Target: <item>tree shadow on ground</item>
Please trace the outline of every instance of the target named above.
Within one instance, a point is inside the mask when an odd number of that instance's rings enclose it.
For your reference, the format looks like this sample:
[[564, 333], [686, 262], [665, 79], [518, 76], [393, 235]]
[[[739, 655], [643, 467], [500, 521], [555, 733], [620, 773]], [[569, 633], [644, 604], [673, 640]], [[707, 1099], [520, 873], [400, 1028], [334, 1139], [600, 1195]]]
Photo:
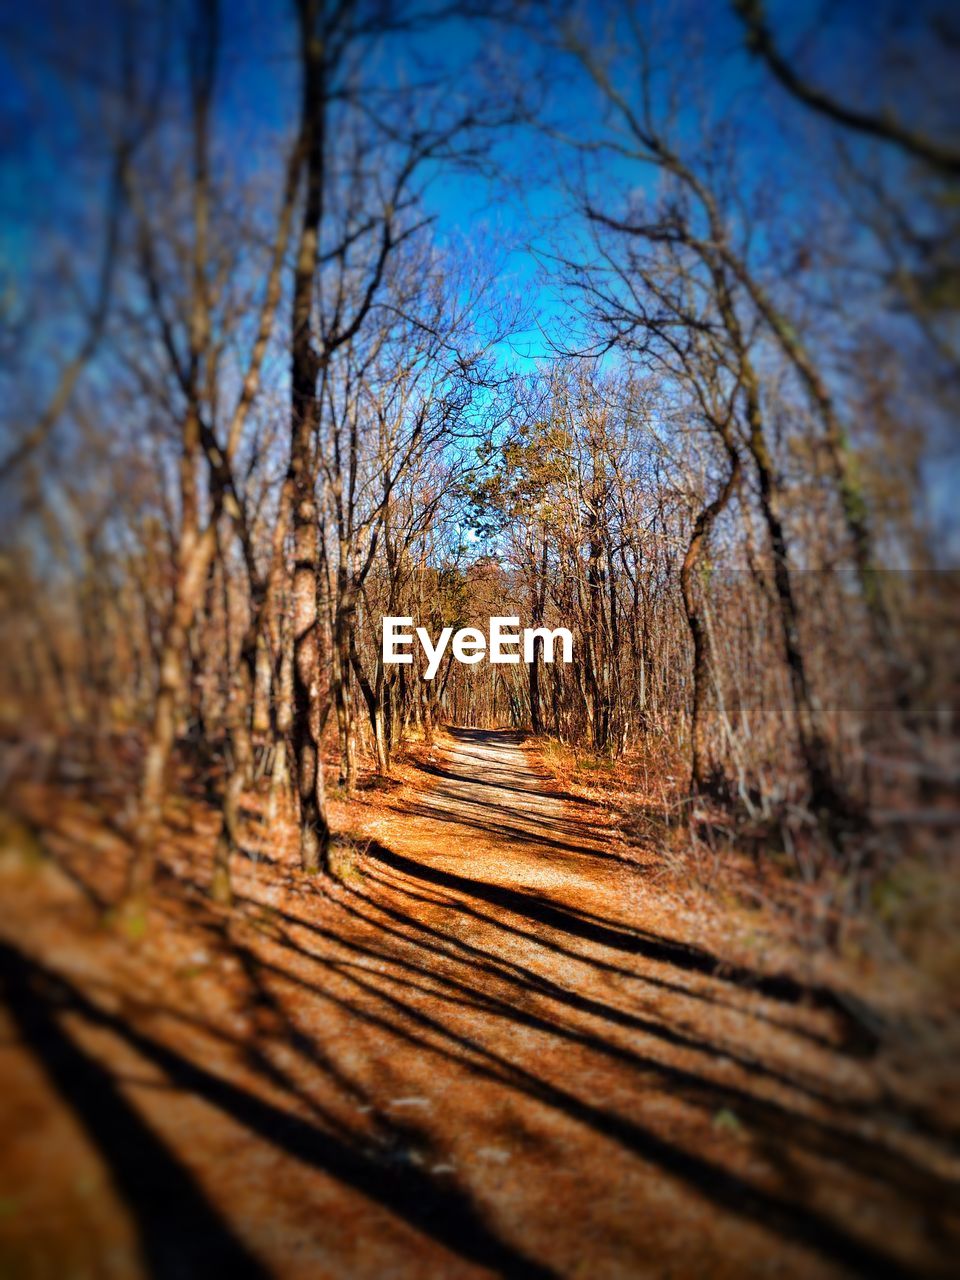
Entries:
[[414, 1167], [397, 1168], [381, 1163], [322, 1128], [245, 1090], [97, 1005], [70, 980], [35, 961], [11, 945], [0, 943], [0, 972], [25, 1043], [37, 1054], [114, 1170], [118, 1191], [126, 1198], [140, 1228], [146, 1260], [155, 1276], [220, 1275], [260, 1277], [268, 1274], [243, 1249], [200, 1196], [193, 1182], [124, 1099], [108, 1069], [83, 1054], [60, 1026], [58, 1017], [67, 1012], [98, 1028], [111, 1032], [166, 1075], [172, 1085], [215, 1107], [265, 1141], [379, 1203], [462, 1258], [502, 1275], [548, 1280], [550, 1269], [498, 1239], [466, 1196], [450, 1182], [443, 1183]]
[[[397, 957], [356, 943], [341, 943], [332, 930], [324, 941], [354, 952], [358, 960], [344, 961], [306, 949], [287, 933], [281, 944], [318, 965], [318, 975], [312, 982], [292, 975], [284, 965], [267, 966], [277, 981], [294, 983], [360, 1021], [407, 1044], [549, 1108], [613, 1140], [643, 1160], [689, 1184], [719, 1208], [811, 1248], [865, 1276], [902, 1276], [916, 1274], [812, 1205], [763, 1188], [698, 1154], [660, 1136], [631, 1116], [611, 1110], [554, 1083], [468, 1035], [418, 1003], [418, 998], [444, 988], [451, 1015], [471, 1008], [603, 1054], [637, 1070], [639, 1078], [659, 1077], [661, 1087], [704, 1108], [708, 1114], [731, 1106], [780, 1146], [796, 1141], [803, 1148], [832, 1160], [846, 1161], [871, 1178], [893, 1182], [913, 1198], [925, 1197], [928, 1207], [944, 1200], [944, 1186], [923, 1171], [912, 1171], [906, 1163], [874, 1144], [861, 1142], [855, 1135], [831, 1131], [828, 1126], [737, 1089], [622, 1048], [600, 1035], [585, 1035], [529, 1011], [520, 996], [498, 1000], [440, 975], [430, 957], [421, 966], [408, 959], [402, 966], [417, 976], [399, 980], [385, 975], [383, 962]], [[350, 1000], [330, 989], [331, 975], [339, 975], [355, 988], [356, 996]]]
[[[549, 832], [556, 829], [565, 835], [572, 822], [557, 819], [537, 818], [536, 825], [522, 826], [517, 823], [516, 811], [505, 804], [487, 801], [470, 800], [467, 807], [461, 800], [450, 797], [446, 803], [434, 801], [407, 802], [395, 810], [398, 814], [417, 817], [476, 831], [488, 839], [497, 839], [509, 844], [553, 850], [602, 863], [619, 864], [638, 871], [636, 862], [582, 841], [561, 838]], [[601, 837], [600, 829], [595, 830], [596, 839]]]
[[826, 986], [805, 984], [786, 974], [771, 975], [724, 961], [704, 948], [663, 937], [655, 933], [613, 925], [585, 911], [554, 903], [545, 897], [521, 890], [477, 880], [412, 860], [374, 841], [368, 846], [368, 855], [405, 875], [470, 898], [475, 898], [559, 932], [615, 950], [714, 978], [774, 1000], [792, 1004], [804, 1003], [831, 1011], [847, 1029], [848, 1050], [869, 1054], [876, 1046], [876, 1040], [859, 1021], [854, 1020], [835, 992]]
[[[277, 1105], [139, 1027], [140, 1014], [120, 1017], [74, 982], [9, 947], [0, 950], [9, 999], [35, 1020], [18, 1023], [24, 1041], [40, 1059], [111, 1165], [149, 1251], [157, 1228], [143, 1183], [126, 1183], [130, 1151], [115, 1150], [105, 1130], [123, 1124], [149, 1155], [159, 1149], [151, 1202], [171, 1201], [202, 1243], [226, 1257], [230, 1273], [258, 1275], [257, 1265], [202, 1196], [194, 1181], [121, 1093], [116, 1075], [74, 1043], [61, 1019], [64, 1014], [109, 1032], [166, 1075], [172, 1087], [205, 1101], [260, 1139], [375, 1202], [459, 1257], [504, 1275], [549, 1276], [550, 1267], [497, 1235], [458, 1179], [412, 1165], [403, 1154], [434, 1142], [426, 1127], [398, 1123], [317, 1033], [326, 1009], [428, 1059], [509, 1091], [525, 1120], [543, 1108], [611, 1141], [655, 1170], [677, 1179], [720, 1210], [866, 1276], [922, 1275], [866, 1236], [840, 1194], [836, 1205], [811, 1180], [821, 1174], [828, 1189], [849, 1170], [869, 1188], [872, 1211], [895, 1202], [927, 1222], [944, 1258], [954, 1249], [945, 1233], [954, 1190], [942, 1177], [881, 1140], [843, 1127], [857, 1101], [828, 1095], [817, 1082], [763, 1062], [764, 1047], [730, 1042], [677, 1021], [677, 1001], [668, 1022], [624, 1007], [603, 991], [585, 992], [568, 960], [754, 1018], [767, 1014], [727, 1002], [745, 992], [784, 1009], [820, 1007], [843, 1026], [846, 1011], [830, 989], [724, 962], [705, 948], [620, 924], [533, 892], [449, 872], [372, 842], [356, 886], [300, 882], [298, 908], [270, 906], [272, 925], [245, 942], [234, 925], [253, 921], [271, 902], [265, 868], [250, 867], [232, 917], [211, 906], [204, 885], [164, 868], [160, 896], [183, 927], [185, 903], [190, 926], [239, 963], [243, 1005], [253, 1032], [231, 1043], [250, 1069], [290, 1105]], [[771, 1188], [703, 1153], [687, 1132], [667, 1138], [648, 1123], [642, 1101], [652, 1095], [677, 1099], [705, 1118], [732, 1111], [746, 1124], [751, 1146], [777, 1172]], [[615, 1107], [570, 1071], [553, 1078], [538, 1056], [520, 1063], [505, 1048], [518, 1028], [563, 1051], [565, 1062], [616, 1066], [622, 1089]], [[752, 1089], [761, 1079], [786, 1086], [832, 1109], [826, 1118]], [[354, 1127], [319, 1099], [329, 1088], [370, 1115], [368, 1125]], [[219, 1037], [224, 1033], [188, 1012], [144, 1002], [142, 1016], [161, 1013]], [[737, 1084], [711, 1075], [724, 1060], [742, 1069]], [[544, 976], [535, 967], [541, 955], [563, 956], [564, 964]], [[455, 926], [463, 917], [481, 927], [464, 940]], [[157, 1276], [173, 1274], [159, 1253], [152, 1263]], [[295, 1010], [310, 1001], [309, 1025]], [[809, 1036], [807, 1029], [790, 1025], [784, 1034]]]
[[[495, 779], [483, 779], [456, 772], [449, 768], [429, 761], [415, 759], [411, 761], [414, 769], [429, 776], [443, 780], [493, 788], [529, 797], [538, 797], [595, 809], [600, 808], [599, 802], [567, 792], [551, 789], [552, 779], [533, 771], [507, 770], [498, 766], [497, 771], [498, 778], [507, 773], [518, 785], [514, 785]], [[535, 790], [529, 785], [532, 779], [545, 785]]]
[[110, 1071], [81, 1048], [64, 1030], [59, 1019], [63, 1012], [89, 1007], [66, 981], [37, 965], [16, 949], [0, 943], [0, 967], [6, 1004], [21, 1038], [102, 1155], [111, 1172], [115, 1188], [129, 1208], [137, 1233], [142, 1259], [150, 1275], [160, 1280], [181, 1280], [186, 1275], [227, 1275], [243, 1280], [265, 1280], [267, 1274], [204, 1195], [190, 1172], [163, 1144], [124, 1096]]
[[[458, 979], [440, 970], [436, 961], [445, 954], [435, 936], [424, 940], [425, 925], [412, 916], [404, 918], [415, 934], [385, 931], [381, 921], [365, 920], [378, 943], [357, 941], [335, 926], [326, 927], [281, 911], [283, 923], [316, 939], [325, 949], [319, 952], [297, 940], [285, 927], [277, 938], [282, 947], [316, 965], [316, 976], [308, 980], [280, 962], [261, 964], [273, 981], [292, 984], [372, 1027], [416, 1048], [554, 1109], [612, 1139], [645, 1160], [689, 1183], [719, 1207], [776, 1231], [866, 1275], [905, 1275], [896, 1261], [806, 1202], [766, 1190], [695, 1153], [662, 1138], [629, 1115], [615, 1113], [555, 1084], [453, 1027], [443, 1016], [425, 1012], [417, 1001], [440, 998], [454, 1015], [468, 1009], [560, 1039], [636, 1071], [639, 1082], [654, 1076], [661, 1089], [711, 1114], [734, 1107], [762, 1143], [784, 1151], [790, 1146], [855, 1170], [859, 1174], [926, 1205], [930, 1213], [949, 1203], [947, 1188], [935, 1175], [881, 1145], [776, 1102], [620, 1046], [601, 1033], [586, 1033], [531, 1009], [526, 991], [544, 986], [533, 974], [527, 987], [513, 974], [498, 974], [513, 985], [495, 996], [477, 987], [477, 957], [469, 956], [470, 971]], [[356, 998], [346, 999], [329, 988], [334, 975], [356, 988]], [[683, 1039], [668, 1028], [640, 1024], [636, 1026], [671, 1043]], [[728, 1058], [728, 1046], [688, 1041], [690, 1048]], [[614, 1009], [593, 1007], [584, 1011], [623, 1024]], [[345, 951], [355, 957], [350, 961], [336, 957]], [[747, 1061], [744, 1068], [763, 1074]]]

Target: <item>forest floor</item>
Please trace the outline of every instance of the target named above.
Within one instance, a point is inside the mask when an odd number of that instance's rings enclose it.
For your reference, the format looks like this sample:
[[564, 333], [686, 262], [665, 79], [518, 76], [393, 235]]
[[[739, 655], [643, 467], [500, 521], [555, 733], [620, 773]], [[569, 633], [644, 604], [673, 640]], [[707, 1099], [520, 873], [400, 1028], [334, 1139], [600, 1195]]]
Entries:
[[890, 1085], [859, 1000], [843, 996], [843, 976], [732, 940], [657, 887], [655, 856], [618, 844], [600, 807], [558, 790], [533, 748], [511, 733], [461, 729], [407, 763], [397, 784], [337, 805], [336, 878], [304, 878], [285, 833], [267, 830], [251, 808], [248, 856], [236, 859], [233, 909], [210, 903], [211, 814], [185, 792], [171, 799], [159, 881], [144, 927], [133, 935], [109, 920], [127, 856], [117, 795], [49, 795], [41, 786], [23, 788], [0, 858], [0, 962], [5, 1008], [0, 1036], [0, 1278], [12, 1280], [82, 1277], [458, 1277], [496, 1275], [541, 1277], [948, 1276], [960, 1250], [958, 1146], [941, 1124]]

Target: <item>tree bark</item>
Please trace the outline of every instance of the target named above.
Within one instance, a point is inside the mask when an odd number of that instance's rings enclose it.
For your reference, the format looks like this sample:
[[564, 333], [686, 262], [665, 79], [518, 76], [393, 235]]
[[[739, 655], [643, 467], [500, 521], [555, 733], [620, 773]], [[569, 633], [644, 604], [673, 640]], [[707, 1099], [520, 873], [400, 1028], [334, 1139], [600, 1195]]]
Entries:
[[709, 757], [703, 737], [707, 705], [708, 637], [697, 593], [696, 580], [704, 546], [717, 519], [729, 503], [739, 479], [740, 463], [739, 457], [731, 444], [729, 448], [730, 468], [726, 479], [716, 498], [698, 513], [680, 570], [680, 584], [685, 613], [693, 645], [693, 690], [690, 737], [690, 789], [691, 795], [701, 794], [706, 788], [709, 780]]
[[314, 346], [312, 314], [313, 288], [319, 255], [319, 238], [323, 206], [325, 97], [325, 52], [319, 27], [320, 9], [317, 0], [299, 0], [302, 73], [301, 142], [305, 165], [305, 197], [295, 271], [292, 306], [291, 375], [291, 449], [288, 475], [293, 495], [294, 566], [292, 584], [293, 646], [293, 714], [292, 741], [300, 809], [300, 856], [302, 869], [312, 873], [325, 868], [330, 834], [326, 811], [323, 764], [319, 739], [319, 644], [316, 590], [318, 567], [318, 518], [315, 453], [319, 415], [318, 382], [322, 365]]

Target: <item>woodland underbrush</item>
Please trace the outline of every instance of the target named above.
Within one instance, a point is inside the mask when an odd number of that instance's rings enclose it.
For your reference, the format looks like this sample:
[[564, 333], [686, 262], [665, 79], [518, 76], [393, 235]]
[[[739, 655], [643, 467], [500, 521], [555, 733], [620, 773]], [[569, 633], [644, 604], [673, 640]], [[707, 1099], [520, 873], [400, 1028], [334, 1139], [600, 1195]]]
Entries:
[[632, 889], [638, 917], [651, 891], [672, 898], [691, 929], [729, 962], [751, 962], [830, 988], [862, 1029], [877, 1076], [889, 1091], [950, 1133], [960, 1132], [960, 1095], [955, 1064], [960, 1047], [960, 1003], [954, 978], [960, 967], [960, 879], [955, 825], [894, 820], [885, 811], [848, 836], [840, 858], [809, 814], [797, 808], [758, 819], [733, 805], [688, 801], [684, 765], [666, 745], [654, 744], [615, 760], [542, 737], [529, 742], [538, 761], [569, 795], [590, 800], [602, 813], [612, 847], [635, 866]]
[[825, 831], [809, 811], [798, 805], [751, 812], [736, 801], [688, 797], [685, 763], [668, 744], [652, 742], [617, 759], [545, 738], [529, 740], [540, 763], [570, 795], [589, 799], [602, 808], [612, 841], [643, 868], [644, 878], [696, 908], [723, 916], [725, 930], [735, 939], [738, 930], [748, 940], [760, 931], [809, 956], [829, 955], [871, 986], [906, 977], [920, 1012], [939, 1021], [950, 1012], [960, 1013], [953, 977], [960, 967], [960, 886], [956, 826], [944, 795], [921, 814], [903, 807], [866, 812], [857, 825], [837, 837]]

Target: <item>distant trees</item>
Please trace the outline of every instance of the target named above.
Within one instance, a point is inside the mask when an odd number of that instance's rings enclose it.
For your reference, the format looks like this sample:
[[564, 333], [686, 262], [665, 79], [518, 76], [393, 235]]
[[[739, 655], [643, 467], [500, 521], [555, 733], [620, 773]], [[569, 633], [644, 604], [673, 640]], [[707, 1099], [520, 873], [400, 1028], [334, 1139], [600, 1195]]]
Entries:
[[[667, 446], [657, 433], [657, 391], [651, 382], [599, 373], [584, 361], [558, 365], [527, 393], [528, 414], [500, 448], [488, 451], [486, 471], [471, 489], [479, 523], [501, 543], [508, 557], [509, 586], [524, 626], [571, 626], [577, 638], [574, 663], [569, 667], [542, 663], [542, 646], [511, 701], [518, 723], [527, 723], [571, 741], [583, 740], [599, 752], [619, 754], [655, 723], [663, 709], [653, 688], [666, 672], [656, 671], [652, 625], [658, 603], [666, 605], [666, 632], [675, 630], [677, 599], [669, 584], [673, 556], [668, 544], [682, 537], [683, 511], [675, 491], [662, 485]], [[659, 587], [667, 587], [665, 599], [655, 603]], [[664, 658], [670, 645], [665, 632], [661, 639]]]

